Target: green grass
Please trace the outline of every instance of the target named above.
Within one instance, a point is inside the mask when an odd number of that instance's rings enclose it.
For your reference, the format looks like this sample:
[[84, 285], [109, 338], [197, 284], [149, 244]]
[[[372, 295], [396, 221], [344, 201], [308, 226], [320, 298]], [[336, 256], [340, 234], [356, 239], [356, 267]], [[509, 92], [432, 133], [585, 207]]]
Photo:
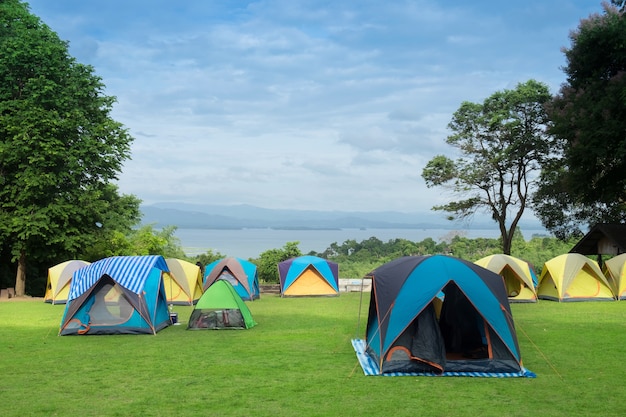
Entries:
[[263, 294], [261, 299], [248, 304], [258, 325], [246, 331], [186, 331], [186, 323], [191, 307], [176, 307], [183, 325], [167, 327], [155, 336], [56, 336], [64, 307], [36, 301], [0, 302], [0, 416], [389, 416], [592, 416], [623, 416], [624, 378], [626, 371], [626, 302], [561, 303], [542, 301], [536, 304], [512, 305], [524, 365], [537, 374], [537, 379], [517, 378], [508, 379], [427, 377], [384, 377], [364, 376], [350, 344], [359, 324], [361, 338], [365, 324], [369, 295], [364, 295], [359, 322], [360, 294], [348, 293], [336, 298], [285, 298]]

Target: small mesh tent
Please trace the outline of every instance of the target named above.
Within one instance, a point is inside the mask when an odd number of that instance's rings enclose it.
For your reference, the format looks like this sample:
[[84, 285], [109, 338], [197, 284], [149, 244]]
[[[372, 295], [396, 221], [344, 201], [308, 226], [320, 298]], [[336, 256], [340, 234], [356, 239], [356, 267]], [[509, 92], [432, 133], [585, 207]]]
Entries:
[[256, 325], [256, 324], [248, 307], [238, 294], [228, 280], [218, 280], [208, 288], [198, 301], [189, 319], [188, 325], [188, 329], [247, 329]]
[[493, 254], [475, 261], [476, 264], [500, 275], [504, 280], [506, 290], [510, 302], [537, 302], [537, 297], [534, 280], [536, 276], [530, 264], [522, 260], [512, 256], [504, 254]]
[[162, 277], [164, 272], [168, 271], [164, 258], [160, 256], [119, 256], [100, 260], [74, 272], [68, 300], [60, 326], [60, 335], [125, 334], [154, 334], [171, 324]]
[[603, 271], [609, 282], [617, 299], [622, 300], [626, 299], [626, 254], [621, 254], [605, 261], [603, 267]]
[[[353, 344], [360, 363], [367, 375], [425, 375], [507, 377], [534, 377], [533, 373], [523, 368], [515, 329], [502, 278], [498, 275], [471, 262], [444, 255], [402, 257], [381, 266], [371, 273], [372, 287], [365, 341], [354, 339]], [[438, 305], [443, 292], [443, 301], [438, 312]]]
[[48, 273], [46, 289], [44, 297], [45, 302], [53, 304], [66, 304], [69, 293], [72, 276], [75, 271], [91, 263], [81, 260], [69, 260], [58, 264], [48, 269]]
[[606, 301], [615, 299], [613, 291], [597, 262], [579, 253], [567, 253], [553, 258], [545, 262], [541, 272], [537, 289], [538, 298], [548, 300], [565, 302], [578, 301]]
[[169, 258], [165, 260], [170, 271], [163, 276], [165, 290], [168, 304], [179, 305], [193, 305], [201, 296], [203, 292], [202, 285], [202, 276], [199, 265], [184, 260], [173, 258]]
[[292, 296], [335, 296], [339, 295], [338, 264], [316, 256], [300, 256], [279, 263], [278, 268], [281, 292], [281, 296], [285, 297]]
[[260, 297], [260, 289], [256, 265], [251, 262], [238, 258], [232, 257], [228, 257], [223, 259], [215, 261], [206, 266], [204, 277], [203, 290], [205, 291], [215, 282], [220, 279], [229, 281], [241, 298], [245, 301], [251, 301]]

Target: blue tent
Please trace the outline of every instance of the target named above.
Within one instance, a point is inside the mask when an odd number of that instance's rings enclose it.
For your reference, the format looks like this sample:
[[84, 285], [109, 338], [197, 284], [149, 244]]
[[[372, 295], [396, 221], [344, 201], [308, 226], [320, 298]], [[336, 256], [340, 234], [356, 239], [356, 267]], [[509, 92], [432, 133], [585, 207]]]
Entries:
[[249, 301], [260, 298], [260, 289], [257, 270], [257, 266], [253, 263], [240, 258], [228, 257], [223, 259], [215, 261], [206, 266], [204, 276], [203, 291], [206, 291], [213, 283], [219, 279], [227, 280], [234, 288], [240, 297], [245, 301]]
[[289, 259], [278, 264], [278, 269], [280, 281], [281, 296], [335, 296], [339, 295], [338, 264], [334, 262], [315, 256], [306, 255]]
[[523, 367], [515, 329], [503, 280], [500, 276], [473, 263], [449, 256], [435, 255], [402, 257], [383, 265], [372, 272], [372, 293], [370, 301], [365, 343], [360, 344], [363, 351], [359, 352], [358, 343], [352, 342], [366, 374], [389, 375], [515, 376], [535, 376]]
[[119, 256], [100, 260], [74, 272], [69, 295], [60, 329], [60, 335], [105, 334], [154, 334], [170, 324], [170, 319], [162, 277], [163, 272], [169, 272], [166, 262], [162, 256]]

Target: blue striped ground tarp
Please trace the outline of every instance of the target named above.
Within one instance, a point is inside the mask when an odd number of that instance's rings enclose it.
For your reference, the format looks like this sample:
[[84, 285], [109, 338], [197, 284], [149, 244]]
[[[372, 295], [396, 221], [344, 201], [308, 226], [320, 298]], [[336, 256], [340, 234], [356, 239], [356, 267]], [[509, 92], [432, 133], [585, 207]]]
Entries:
[[108, 275], [125, 288], [138, 294], [142, 291], [146, 280], [153, 267], [164, 271], [169, 272], [166, 262], [162, 256], [154, 255], [148, 256], [119, 256], [102, 259], [76, 271], [73, 275], [68, 301], [76, 298], [85, 292], [99, 280], [104, 274]]
[[359, 362], [363, 370], [365, 375], [388, 376], [454, 376], [477, 377], [492, 377], [499, 378], [522, 377], [533, 378], [537, 377], [534, 373], [524, 368], [518, 373], [494, 373], [472, 372], [449, 372], [449, 371], [439, 374], [424, 372], [408, 372], [404, 373], [400, 372], [388, 373], [381, 374], [378, 365], [366, 352], [366, 342], [362, 339], [352, 339], [352, 344]]

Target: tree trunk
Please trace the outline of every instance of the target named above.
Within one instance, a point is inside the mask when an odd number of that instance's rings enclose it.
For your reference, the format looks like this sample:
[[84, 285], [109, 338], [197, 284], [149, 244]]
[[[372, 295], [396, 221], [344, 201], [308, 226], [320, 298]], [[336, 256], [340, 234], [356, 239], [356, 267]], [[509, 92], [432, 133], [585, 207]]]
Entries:
[[513, 234], [511, 233], [504, 236], [502, 236], [502, 244], [503, 254], [510, 255], [511, 253], [512, 246]]
[[24, 250], [21, 250], [20, 255], [18, 259], [18, 263], [16, 279], [15, 288], [15, 293], [16, 297], [23, 297], [25, 294], [26, 270], [26, 255]]
[[514, 229], [507, 229], [504, 223], [502, 223], [498, 226], [500, 226], [502, 245], [502, 253], [507, 255], [511, 255], [512, 244], [514, 233]]

